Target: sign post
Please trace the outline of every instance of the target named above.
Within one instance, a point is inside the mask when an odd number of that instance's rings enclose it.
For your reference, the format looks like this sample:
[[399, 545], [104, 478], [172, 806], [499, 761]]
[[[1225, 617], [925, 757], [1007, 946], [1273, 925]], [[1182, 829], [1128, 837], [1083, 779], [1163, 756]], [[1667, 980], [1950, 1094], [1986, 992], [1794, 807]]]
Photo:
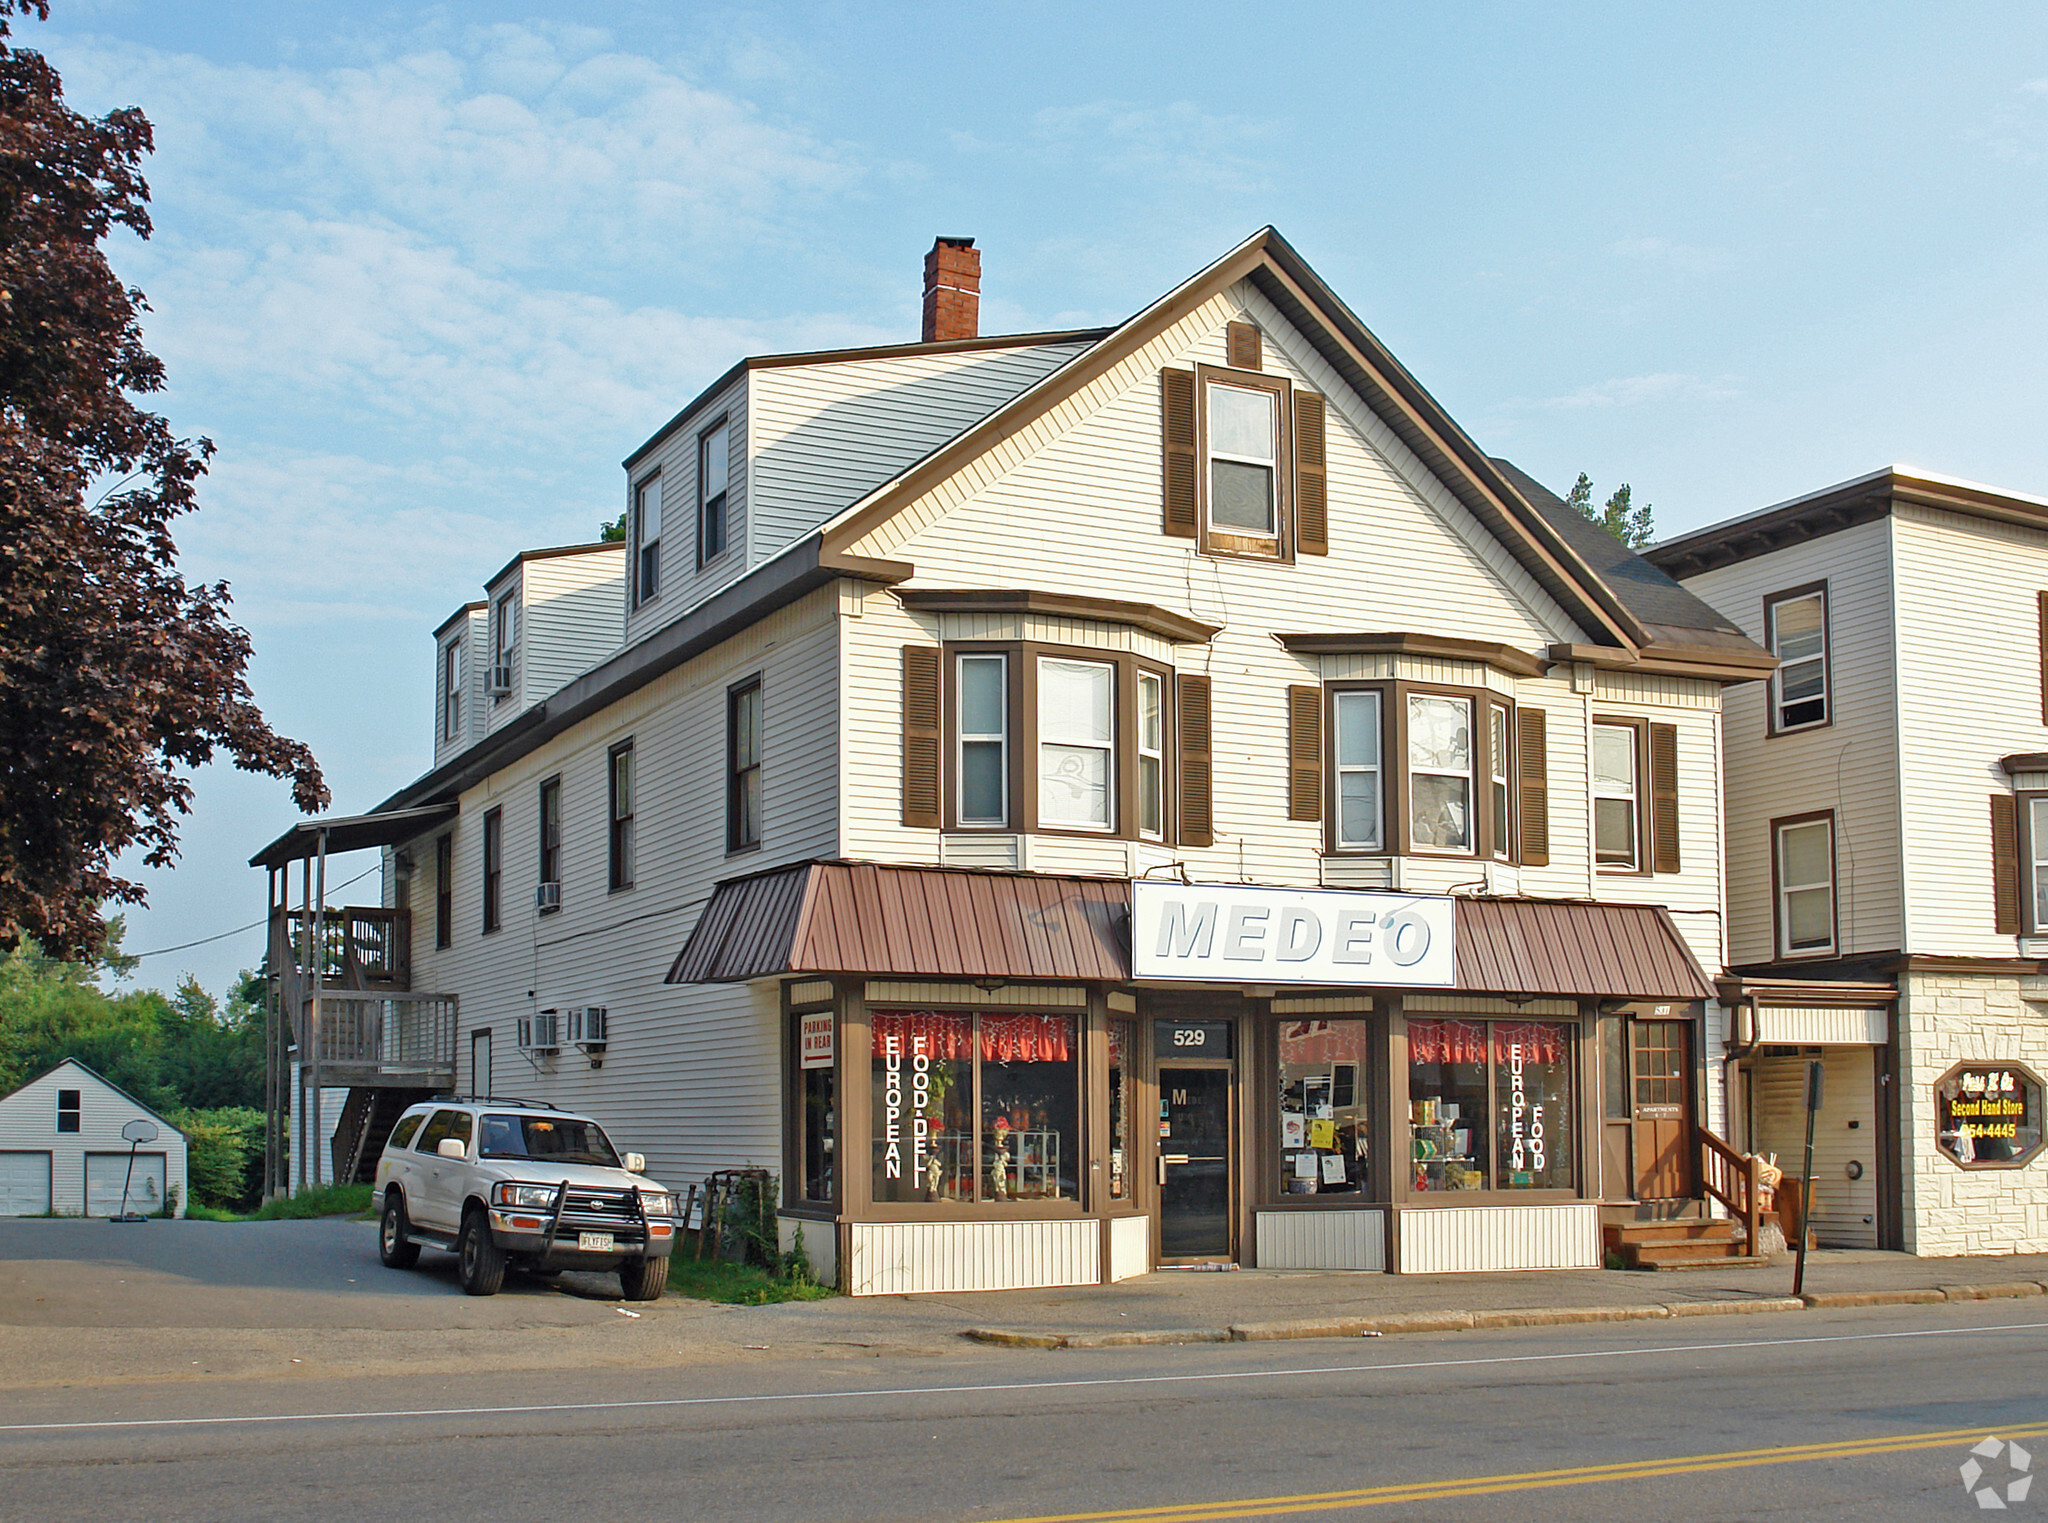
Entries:
[[138, 1118], [125, 1124], [122, 1130], [123, 1139], [131, 1141], [131, 1152], [126, 1174], [120, 1213], [109, 1220], [116, 1222], [142, 1222], [148, 1219], [145, 1215], [128, 1211], [128, 1198], [136, 1152], [142, 1142], [156, 1140], [159, 1134], [156, 1126], [147, 1119]]
[[1796, 1267], [1792, 1293], [1797, 1298], [1802, 1292], [1813, 1202], [1813, 1164], [1815, 1124], [1817, 1113], [1822, 1105], [1824, 1070], [1821, 1060], [1812, 1060], [1808, 1065], [1805, 1096], [1806, 1108], [1806, 1128], [1799, 1217]]

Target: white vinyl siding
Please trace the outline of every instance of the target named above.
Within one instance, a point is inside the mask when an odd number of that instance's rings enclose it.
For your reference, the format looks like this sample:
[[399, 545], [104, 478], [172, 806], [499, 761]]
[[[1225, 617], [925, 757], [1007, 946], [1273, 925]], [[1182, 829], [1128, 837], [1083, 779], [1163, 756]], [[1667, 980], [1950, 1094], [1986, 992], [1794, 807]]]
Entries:
[[1597, 1267], [1601, 1261], [1599, 1204], [1590, 1202], [1551, 1205], [1499, 1206], [1403, 1211], [1398, 1224], [1399, 1271], [1406, 1274]]
[[1364, 1208], [1309, 1211], [1260, 1211], [1255, 1214], [1256, 1265], [1259, 1269], [1338, 1270], [1381, 1272], [1385, 1267], [1385, 1213]]
[[658, 595], [651, 600], [633, 598], [625, 617], [624, 642], [631, 645], [686, 614], [765, 557], [758, 554], [723, 554], [699, 568], [696, 545], [700, 442], [704, 432], [723, 418], [729, 428], [728, 480], [726, 488], [726, 528], [728, 546], [748, 545], [750, 491], [744, 449], [748, 426], [748, 380], [743, 372], [664, 438], [627, 473], [625, 487], [630, 536], [636, 489], [654, 475], [660, 476], [662, 520]]
[[[188, 1203], [185, 1138], [167, 1120], [134, 1101], [75, 1061], [68, 1060], [0, 1100], [0, 1215], [10, 1214], [5, 1202], [9, 1197], [38, 1211], [54, 1209], [59, 1215], [81, 1215], [87, 1211], [88, 1160], [95, 1155], [118, 1155], [124, 1168], [131, 1144], [121, 1136], [124, 1125], [144, 1119], [157, 1127], [157, 1139], [140, 1145], [141, 1154], [159, 1159], [155, 1199], [142, 1201], [138, 1208], [152, 1213], [162, 1208], [166, 1190], [175, 1195], [180, 1216]], [[73, 1133], [56, 1131], [60, 1091], [79, 1092], [79, 1129]], [[93, 1161], [95, 1180], [104, 1166]], [[138, 1160], [138, 1181], [144, 1165]]]
[[846, 1288], [854, 1296], [1092, 1285], [1100, 1282], [1101, 1225], [1095, 1219], [1023, 1222], [940, 1222], [855, 1223], [848, 1229], [851, 1245]]
[[[1841, 955], [1899, 950], [1906, 940], [1900, 825], [1900, 772], [1912, 773], [1899, 749], [1900, 721], [1894, 668], [1893, 519], [1875, 520], [1689, 578], [1684, 583], [1762, 644], [1766, 596], [1825, 579], [1829, 590], [1831, 725], [1772, 736], [1768, 712], [1773, 684], [1759, 681], [1731, 686], [1725, 696], [1729, 957], [1735, 965], [1766, 963], [1775, 957], [1771, 819], [1828, 808], [1834, 812], [1842, 869], [1836, 904]], [[1953, 838], [1967, 848], [1983, 837], [1987, 861], [1964, 893], [1989, 898], [1985, 760], [1970, 763], [1971, 814], [1967, 827], [1950, 821]], [[1952, 684], [1957, 650], [1953, 623], [1946, 623], [1928, 659], [1949, 668], [1941, 683]], [[2028, 650], [2037, 645], [2031, 591], [2025, 594]], [[1929, 727], [1952, 736], [1953, 727], [1934, 722]]]

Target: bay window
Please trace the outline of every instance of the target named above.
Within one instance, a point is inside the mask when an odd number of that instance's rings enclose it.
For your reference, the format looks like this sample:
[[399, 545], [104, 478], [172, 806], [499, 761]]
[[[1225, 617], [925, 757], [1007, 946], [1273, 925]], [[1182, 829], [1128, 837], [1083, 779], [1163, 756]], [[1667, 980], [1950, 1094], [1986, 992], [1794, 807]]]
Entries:
[[1575, 1185], [1573, 1145], [1573, 1026], [1557, 1022], [1419, 1019], [1408, 1022], [1410, 1186], [1417, 1193], [1483, 1190], [1572, 1190]]
[[1410, 840], [1416, 851], [1469, 853], [1473, 850], [1472, 790], [1473, 786], [1472, 701], [1435, 694], [1409, 693], [1407, 699]]
[[2030, 896], [2032, 934], [2048, 934], [2048, 793], [2024, 796], [2026, 811], [2027, 891]]
[[1511, 809], [1512, 792], [1510, 778], [1511, 763], [1509, 710], [1503, 704], [1489, 704], [1488, 755], [1491, 855], [1500, 860], [1508, 860], [1512, 854]]
[[1137, 675], [1137, 784], [1138, 831], [1143, 836], [1157, 840], [1164, 834], [1164, 781], [1165, 775], [1164, 730], [1165, 702], [1163, 677], [1159, 673], [1141, 670]]
[[872, 1189], [876, 1203], [981, 1203], [1078, 1202], [1081, 1173], [1078, 1022], [1070, 1013], [877, 1010], [872, 1013]]
[[963, 825], [1000, 826], [1008, 823], [1007, 657], [999, 652], [958, 656], [957, 660], [959, 821]]
[[1038, 664], [1038, 819], [1041, 825], [1107, 831], [1115, 827], [1114, 796], [1115, 669], [1111, 664], [1040, 657]]
[[1338, 850], [1376, 851], [1382, 849], [1381, 762], [1381, 694], [1375, 690], [1346, 690], [1337, 692], [1333, 698], [1336, 823], [1335, 837]]

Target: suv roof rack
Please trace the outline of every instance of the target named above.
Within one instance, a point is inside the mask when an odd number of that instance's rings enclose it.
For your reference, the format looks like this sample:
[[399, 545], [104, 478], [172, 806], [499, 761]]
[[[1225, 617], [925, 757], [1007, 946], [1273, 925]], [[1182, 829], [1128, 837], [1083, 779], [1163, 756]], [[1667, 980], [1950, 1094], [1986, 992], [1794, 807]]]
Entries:
[[560, 1112], [561, 1107], [547, 1102], [533, 1101], [515, 1097], [488, 1095], [482, 1096], [458, 1095], [444, 1098], [440, 1103], [505, 1105], [519, 1108]]

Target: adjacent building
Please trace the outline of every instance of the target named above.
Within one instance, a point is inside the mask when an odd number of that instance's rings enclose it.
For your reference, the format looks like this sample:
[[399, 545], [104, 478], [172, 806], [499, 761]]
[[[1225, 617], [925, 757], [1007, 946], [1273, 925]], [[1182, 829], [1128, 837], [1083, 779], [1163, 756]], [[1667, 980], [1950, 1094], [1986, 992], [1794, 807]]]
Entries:
[[1727, 1061], [1734, 1075], [1731, 1135], [1799, 1173], [1805, 1140], [1804, 1070], [1815, 1059], [1825, 1065], [1813, 1184], [1820, 1241], [1931, 1254], [2038, 1252], [2048, 1249], [2048, 1164], [2042, 1163], [2042, 1078], [2048, 1074], [2048, 579], [2048, 501], [1894, 466], [1674, 539], [1647, 552], [1650, 560], [1726, 613], [1781, 659], [1773, 679], [1729, 692], [1725, 723], [1730, 981], [1722, 991], [1737, 1013]]
[[[750, 1164], [780, 1176], [784, 1232], [854, 1293], [1098, 1283], [1178, 1262], [1428, 1272], [1599, 1264], [1603, 1223], [1702, 1211], [1726, 1122], [1721, 766], [1725, 691], [1758, 693], [1776, 662], [1755, 637], [1474, 442], [1271, 228], [1111, 330], [979, 336], [979, 252], [941, 239], [927, 260], [924, 341], [896, 347], [742, 360], [626, 458], [615, 642], [557, 685], [522, 678], [550, 654], [530, 593], [546, 562], [522, 557], [439, 633], [436, 766], [369, 816], [305, 824], [258, 856], [278, 884], [317, 850], [378, 844], [390, 854], [385, 906], [361, 911], [324, 961], [282, 906], [280, 1083], [352, 1085], [349, 1160], [405, 1086], [519, 1094], [595, 1112], [671, 1184]], [[343, 1081], [298, 1070], [340, 1020], [359, 1060]], [[529, 590], [517, 625], [494, 623], [508, 577]]]
[[187, 1139], [176, 1126], [79, 1061], [68, 1058], [0, 1099], [0, 1216], [48, 1215], [114, 1217], [125, 1211], [147, 1215], [184, 1215], [188, 1204]]

